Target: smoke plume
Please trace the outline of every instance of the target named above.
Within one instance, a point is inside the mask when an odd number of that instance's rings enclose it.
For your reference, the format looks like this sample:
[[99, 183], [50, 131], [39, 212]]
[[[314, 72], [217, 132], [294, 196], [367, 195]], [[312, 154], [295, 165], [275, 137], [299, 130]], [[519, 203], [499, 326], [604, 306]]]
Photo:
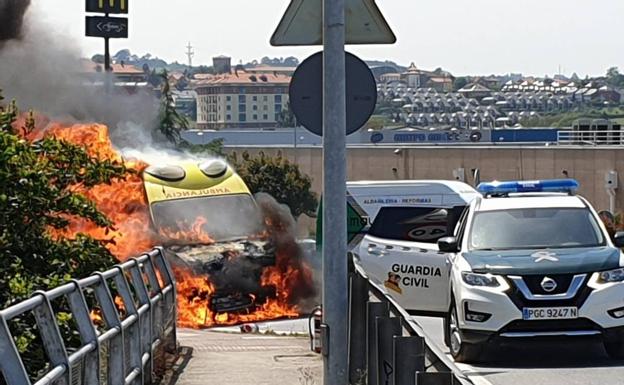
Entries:
[[313, 271], [314, 261], [307, 259], [313, 256], [306, 256], [303, 249], [297, 242], [297, 230], [296, 223], [287, 205], [281, 204], [268, 194], [258, 193], [255, 198], [267, 222], [268, 231], [276, 246], [277, 262], [277, 267], [285, 273], [292, 267], [297, 272], [290, 280], [291, 303], [299, 305], [303, 309], [310, 310], [319, 303], [319, 290], [320, 284], [317, 280], [320, 275]]
[[15, 99], [22, 110], [33, 109], [63, 123], [90, 122], [104, 123], [109, 126], [112, 139], [116, 146], [140, 148], [152, 144], [151, 129], [156, 122], [158, 111], [158, 101], [150, 90], [131, 95], [115, 86], [110, 94], [105, 92], [105, 85], [111, 75], [94, 69], [93, 62], [81, 60], [80, 50], [71, 43], [72, 38], [63, 35], [50, 25], [42, 25], [36, 9], [28, 8], [30, 0], [0, 0], [0, 85], [4, 98]]
[[5, 41], [21, 38], [22, 33], [22, 28], [25, 14], [30, 4], [30, 0], [0, 0], [0, 48]]

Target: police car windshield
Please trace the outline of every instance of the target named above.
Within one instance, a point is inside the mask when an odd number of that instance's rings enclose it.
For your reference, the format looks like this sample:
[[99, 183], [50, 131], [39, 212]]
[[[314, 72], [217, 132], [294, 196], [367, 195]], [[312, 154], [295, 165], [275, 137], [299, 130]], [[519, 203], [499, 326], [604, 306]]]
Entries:
[[580, 208], [528, 208], [520, 209], [489, 211], [476, 213], [473, 221], [469, 244], [471, 250], [539, 249], [544, 248], [566, 248], [603, 246], [606, 242], [597, 222], [589, 210]]
[[[264, 230], [261, 212], [251, 196], [246, 194], [238, 194], [236, 195], [227, 195], [191, 198], [158, 202], [152, 204], [151, 208], [155, 225], [160, 234], [172, 241], [181, 241], [181, 243], [193, 243], [192, 239], [198, 239], [197, 232], [205, 235], [216, 241], [232, 240], [257, 235]], [[187, 234], [180, 235], [180, 231]]]

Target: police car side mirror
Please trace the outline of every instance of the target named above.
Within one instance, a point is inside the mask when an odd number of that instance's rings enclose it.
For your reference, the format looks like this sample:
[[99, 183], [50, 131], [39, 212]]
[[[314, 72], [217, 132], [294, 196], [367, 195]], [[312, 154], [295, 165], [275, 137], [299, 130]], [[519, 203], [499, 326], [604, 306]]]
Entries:
[[624, 247], [624, 232], [618, 232], [614, 235], [614, 239], [613, 239], [615, 246], [620, 247]]
[[[458, 245], [458, 241], [456, 237], [444, 237], [439, 239], [437, 243], [440, 251], [445, 252], [458, 252], [459, 250]], [[624, 242], [624, 238], [623, 236], [623, 240]]]

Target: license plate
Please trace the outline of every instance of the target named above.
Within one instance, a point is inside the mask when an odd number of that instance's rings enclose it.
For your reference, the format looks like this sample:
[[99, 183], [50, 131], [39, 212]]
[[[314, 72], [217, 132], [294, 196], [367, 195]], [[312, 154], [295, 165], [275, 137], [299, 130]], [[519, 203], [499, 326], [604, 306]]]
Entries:
[[543, 307], [539, 308], [523, 308], [523, 320], [538, 320], [561, 319], [573, 319], [578, 318], [578, 307]]

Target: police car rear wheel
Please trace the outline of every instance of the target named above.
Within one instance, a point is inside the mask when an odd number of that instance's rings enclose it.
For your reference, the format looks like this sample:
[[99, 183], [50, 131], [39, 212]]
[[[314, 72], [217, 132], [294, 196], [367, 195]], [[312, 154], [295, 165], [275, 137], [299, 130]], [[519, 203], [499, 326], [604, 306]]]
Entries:
[[461, 333], [459, 326], [457, 312], [455, 304], [452, 304], [451, 309], [446, 322], [447, 329], [445, 334], [448, 336], [449, 347], [452, 357], [458, 362], [473, 362], [477, 361], [481, 353], [483, 346], [479, 344], [470, 344], [462, 340]]

